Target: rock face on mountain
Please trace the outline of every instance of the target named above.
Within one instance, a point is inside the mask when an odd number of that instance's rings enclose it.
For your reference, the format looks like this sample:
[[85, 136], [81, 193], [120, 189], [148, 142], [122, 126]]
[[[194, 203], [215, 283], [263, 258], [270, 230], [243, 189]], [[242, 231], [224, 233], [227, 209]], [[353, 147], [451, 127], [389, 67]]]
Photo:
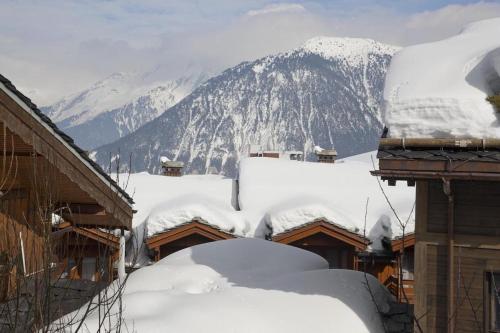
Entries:
[[116, 73], [96, 83], [89, 88], [85, 90], [69, 96], [51, 106], [42, 109], [61, 129], [74, 138], [75, 142], [85, 149], [94, 148], [114, 141], [135, 130], [144, 124], [154, 119], [189, 93], [207, 77], [202, 74], [193, 74], [174, 80], [162, 80], [150, 73]]
[[300, 150], [309, 159], [314, 159], [313, 150], [315, 144], [326, 148], [334, 146], [341, 157], [364, 152], [374, 149], [382, 128], [380, 110], [385, 75], [391, 59], [397, 48], [365, 39], [355, 39], [319, 37], [308, 41], [302, 47], [286, 53], [270, 56], [251, 62], [244, 62], [207, 81], [162, 115], [130, 134], [113, 143], [98, 148], [92, 155], [103, 167], [109, 165], [110, 153], [115, 161], [119, 150], [122, 161], [128, 161], [131, 153], [133, 171], [159, 172], [159, 158], [162, 154], [170, 159], [185, 162], [187, 173], [204, 173], [216, 169], [219, 173], [235, 176], [238, 161], [247, 154], [247, 147], [251, 144], [259, 144], [275, 150]]

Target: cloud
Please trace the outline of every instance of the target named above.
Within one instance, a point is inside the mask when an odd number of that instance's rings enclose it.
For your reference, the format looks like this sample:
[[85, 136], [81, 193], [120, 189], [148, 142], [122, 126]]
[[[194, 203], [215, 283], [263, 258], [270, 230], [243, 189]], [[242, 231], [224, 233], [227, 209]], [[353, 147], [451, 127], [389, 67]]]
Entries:
[[399, 37], [407, 39], [413, 44], [433, 40], [437, 40], [442, 39], [459, 32], [468, 24], [476, 21], [500, 16], [500, 3], [495, 3], [479, 2], [479, 3], [464, 5], [450, 5], [434, 11], [426, 11], [412, 15], [404, 24], [406, 35]]
[[283, 13], [298, 12], [303, 12], [307, 10], [300, 4], [288, 3], [283, 3], [281, 4], [271, 4], [257, 10], [251, 10], [246, 13], [247, 16], [253, 16], [269, 14]]
[[410, 12], [396, 8], [392, 1], [378, 2], [370, 0], [329, 2], [322, 0], [306, 0], [293, 3], [273, 0], [240, 0], [186, 1], [182, 0], [106, 1], [47, 0], [43, 4], [35, 0], [7, 1], [0, 12], [0, 72], [31, 93], [38, 104], [48, 104], [69, 93], [77, 91], [114, 72], [121, 71], [143, 71], [160, 66], [165, 79], [179, 77], [189, 68], [206, 68], [215, 73], [246, 60], [251, 60], [270, 54], [296, 48], [309, 38], [320, 35], [365, 37], [396, 45], [407, 45], [441, 39], [459, 32], [464, 25], [481, 19], [500, 16], [500, 4], [489, 2], [446, 6], [433, 10]]

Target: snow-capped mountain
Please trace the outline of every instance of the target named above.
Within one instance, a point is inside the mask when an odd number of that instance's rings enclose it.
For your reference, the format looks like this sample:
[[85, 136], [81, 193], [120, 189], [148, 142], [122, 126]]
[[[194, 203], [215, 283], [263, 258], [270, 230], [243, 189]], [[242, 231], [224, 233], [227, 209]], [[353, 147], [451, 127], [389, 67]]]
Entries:
[[191, 72], [180, 78], [172, 80], [160, 80], [157, 69], [146, 73], [115, 73], [96, 83], [86, 90], [68, 96], [51, 106], [42, 109], [58, 126], [75, 139], [76, 143], [85, 148], [93, 148], [114, 141], [138, 128], [147, 122], [151, 121], [192, 91], [192, 89], [204, 81], [208, 76], [199, 72]]
[[302, 47], [286, 53], [270, 56], [251, 62], [244, 62], [207, 81], [162, 115], [130, 134], [113, 143], [98, 148], [92, 155], [100, 165], [109, 165], [110, 151], [115, 157], [118, 151], [127, 158], [132, 153], [132, 171], [147, 170], [151, 172], [159, 172], [159, 156], [164, 155], [173, 160], [186, 162], [186, 171], [204, 173], [215, 168], [222, 174], [235, 176], [238, 161], [247, 154], [246, 150], [249, 144], [258, 144], [280, 150], [301, 150], [312, 160], [314, 146], [335, 147], [341, 157], [369, 151], [374, 149], [382, 128], [380, 108], [385, 75], [391, 59], [397, 48], [366, 39], [318, 37], [308, 41]]

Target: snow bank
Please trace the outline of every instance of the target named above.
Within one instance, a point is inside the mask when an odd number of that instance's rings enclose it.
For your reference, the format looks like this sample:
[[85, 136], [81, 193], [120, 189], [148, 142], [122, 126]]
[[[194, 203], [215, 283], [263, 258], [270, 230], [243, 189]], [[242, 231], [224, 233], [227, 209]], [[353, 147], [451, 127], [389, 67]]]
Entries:
[[217, 228], [239, 235], [243, 234], [249, 228], [232, 206], [233, 194], [233, 180], [221, 176], [211, 175], [191, 175], [179, 177], [171, 177], [151, 174], [143, 172], [129, 175], [120, 175], [120, 183], [134, 199], [135, 203], [134, 207], [138, 212], [134, 214], [132, 223], [135, 235], [132, 248], [127, 251], [127, 263], [131, 263], [137, 254], [135, 250], [139, 249], [138, 265], [148, 262], [143, 250], [143, 237], [153, 235], [188, 222], [195, 217], [200, 218]]
[[181, 196], [174, 199], [162, 202], [151, 210], [150, 214], [145, 221], [146, 232], [147, 238], [154, 235], [192, 221], [194, 219], [199, 219], [203, 222], [227, 232], [238, 235], [243, 235], [247, 228], [245, 224], [238, 214], [231, 208], [204, 195], [192, 193], [192, 194]]
[[272, 207], [263, 218], [267, 225], [271, 227], [274, 235], [282, 233], [294, 228], [299, 227], [305, 224], [310, 223], [318, 219], [323, 219], [326, 221], [334, 224], [338, 221], [342, 221], [340, 226], [354, 232], [362, 232], [357, 225], [348, 214], [342, 212], [342, 208], [334, 207], [322, 198], [314, 197], [309, 198], [305, 197], [298, 197]]
[[[341, 270], [328, 270], [326, 261], [317, 255], [297, 248], [258, 239], [236, 239], [203, 244], [180, 251], [153, 265], [131, 273], [123, 294], [124, 321], [123, 325], [137, 332], [336, 332], [383, 332], [381, 320], [366, 286], [365, 276], [360, 272]], [[372, 276], [366, 276], [380, 308], [387, 308], [390, 295]], [[83, 327], [90, 332], [95, 332], [99, 317], [96, 310], [86, 321]]]
[[386, 79], [384, 98], [386, 103], [385, 114], [385, 121], [390, 130], [390, 137], [500, 137], [500, 128], [499, 115], [485, 99], [488, 95], [500, 94], [500, 41], [498, 37], [500, 33], [500, 18], [476, 22], [468, 26], [458, 35], [441, 41], [407, 47], [393, 57]]
[[[367, 153], [340, 160], [333, 165], [320, 163], [290, 161], [266, 158], [248, 158], [241, 161], [239, 179], [240, 183], [239, 202], [244, 215], [257, 226], [253, 228], [255, 236], [271, 231], [275, 234], [283, 232], [314, 220], [322, 218], [363, 235], [366, 200], [369, 199], [366, 223], [366, 231], [367, 235], [382, 215], [390, 216], [392, 231], [395, 236], [401, 235], [402, 231], [384, 197], [375, 178], [369, 173], [372, 169], [371, 155], [376, 160], [374, 153]], [[414, 188], [401, 184], [392, 188], [383, 183], [381, 184], [402, 220], [406, 220], [411, 212], [415, 196]], [[405, 232], [413, 231], [413, 215]]]
[[[138, 211], [134, 214], [133, 221], [133, 228], [145, 228], [144, 224], [153, 210], [160, 214], [161, 206], [166, 205], [172, 207], [168, 202], [176, 202], [179, 204], [201, 201], [200, 206], [204, 202], [208, 202], [206, 198], [209, 198], [210, 204], [217, 206], [219, 210], [234, 211], [232, 204], [233, 188], [233, 180], [221, 176], [211, 175], [191, 175], [179, 177], [172, 177], [157, 175], [152, 175], [146, 172], [131, 174], [128, 179], [123, 175], [120, 176], [120, 183], [125, 183], [127, 192], [134, 198], [135, 204], [134, 208]], [[193, 200], [188, 199], [192, 196]]]

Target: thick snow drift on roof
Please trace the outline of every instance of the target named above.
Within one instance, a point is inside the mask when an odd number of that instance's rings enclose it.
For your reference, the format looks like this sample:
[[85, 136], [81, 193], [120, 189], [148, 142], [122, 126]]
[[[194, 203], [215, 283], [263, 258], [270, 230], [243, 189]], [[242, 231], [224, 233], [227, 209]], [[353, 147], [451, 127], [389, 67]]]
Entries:
[[[193, 175], [178, 177], [171, 177], [144, 173], [131, 174], [128, 178], [125, 174], [120, 176], [120, 183], [126, 184], [126, 190], [134, 199], [135, 203], [134, 207], [137, 211], [133, 218], [133, 225], [135, 236], [133, 241], [135, 249], [139, 249], [138, 264], [145, 264], [148, 260], [141, 249], [145, 236], [151, 236], [188, 222], [194, 218], [199, 218], [211, 225], [222, 230], [238, 235], [244, 234], [249, 227], [235, 210], [232, 205], [233, 195], [233, 180], [215, 175]], [[129, 248], [127, 252], [127, 262], [132, 263], [137, 252]]]
[[[267, 213], [264, 220], [272, 229], [274, 235], [279, 234], [294, 228], [314, 221], [319, 218], [323, 218], [329, 222], [336, 223], [340, 226], [354, 232], [362, 232], [356, 222], [352, 220], [348, 213], [343, 213], [340, 207], [333, 208], [331, 204], [322, 198], [314, 197], [299, 196], [272, 207]], [[335, 221], [343, 221], [340, 223]]]
[[[131, 174], [126, 187], [128, 193], [133, 196], [135, 203], [134, 207], [137, 211], [133, 218], [133, 228], [143, 227], [148, 218], [152, 214], [160, 214], [169, 207], [172, 209], [175, 208], [175, 204], [179, 206], [197, 203], [201, 206], [205, 204], [216, 206], [219, 211], [235, 211], [232, 205], [233, 189], [233, 180], [221, 176], [213, 175], [191, 175], [179, 177], [172, 177], [156, 175], [152, 175], [143, 171], [143, 173]], [[121, 179], [126, 179], [124, 175], [121, 175]], [[163, 211], [161, 207], [166, 207]]]
[[[258, 239], [236, 239], [198, 245], [175, 253], [155, 264], [133, 272], [125, 286], [123, 297], [124, 320], [123, 325], [137, 332], [322, 332], [384, 332], [380, 317], [369, 293], [363, 273], [344, 270], [328, 270], [326, 261], [315, 254], [293, 247]], [[387, 310], [390, 294], [369, 274], [367, 278], [379, 307]], [[95, 333], [99, 317], [96, 310], [85, 322], [84, 328]], [[111, 313], [118, 310], [117, 303]]]
[[386, 102], [385, 119], [391, 137], [500, 137], [500, 116], [485, 99], [489, 95], [500, 94], [500, 17], [475, 23], [468, 26], [458, 35], [441, 41], [408, 47], [397, 53], [392, 60], [386, 79], [384, 98]]
[[232, 208], [205, 195], [193, 193], [188, 195], [180, 196], [174, 199], [163, 202], [153, 208], [145, 222], [147, 238], [167, 230], [192, 221], [194, 219], [201, 219], [202, 222], [220, 229], [223, 231], [238, 235], [243, 235], [246, 229], [245, 224], [237, 212]]
[[[260, 224], [255, 230], [256, 234], [266, 232], [265, 225], [271, 229], [274, 235], [312, 221], [323, 218], [359, 234], [363, 234], [366, 201], [369, 197], [366, 228], [366, 236], [382, 215], [391, 217], [393, 235], [400, 235], [402, 231], [383, 195], [375, 178], [369, 172], [374, 169], [371, 160], [372, 154], [375, 161], [374, 153], [366, 153], [340, 160], [333, 164], [290, 161], [268, 158], [247, 158], [240, 163], [240, 185], [239, 200], [242, 211], [250, 219]], [[402, 184], [390, 188], [386, 183], [382, 183], [384, 189], [401, 219], [406, 220], [412, 210], [415, 195], [414, 188]], [[413, 231], [413, 215], [410, 222], [406, 232]]]

